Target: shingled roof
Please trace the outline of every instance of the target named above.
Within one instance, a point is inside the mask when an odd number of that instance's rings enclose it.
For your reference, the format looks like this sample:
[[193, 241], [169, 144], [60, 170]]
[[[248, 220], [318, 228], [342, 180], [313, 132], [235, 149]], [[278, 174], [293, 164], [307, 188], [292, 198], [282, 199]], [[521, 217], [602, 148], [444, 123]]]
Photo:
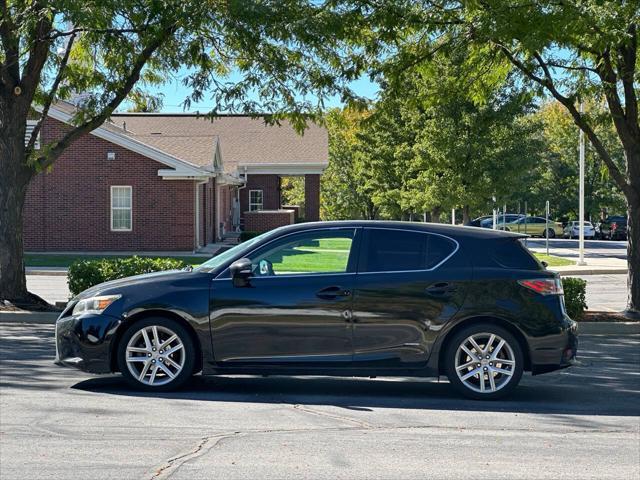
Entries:
[[263, 119], [232, 115], [218, 117], [213, 120], [191, 114], [133, 113], [112, 114], [110, 127], [114, 127], [134, 139], [197, 166], [208, 167], [212, 165], [216, 142], [219, 142], [224, 169], [226, 173], [234, 173], [241, 165], [283, 165], [328, 164], [328, 137], [326, 129], [314, 124], [309, 124], [303, 135], [298, 134], [287, 121], [278, 125], [266, 125]]

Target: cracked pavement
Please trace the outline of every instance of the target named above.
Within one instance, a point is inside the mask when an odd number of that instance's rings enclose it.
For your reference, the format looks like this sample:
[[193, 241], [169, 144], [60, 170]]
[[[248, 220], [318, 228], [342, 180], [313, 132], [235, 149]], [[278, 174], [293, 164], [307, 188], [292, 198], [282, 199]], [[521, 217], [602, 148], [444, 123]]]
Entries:
[[54, 365], [53, 327], [48, 325], [0, 324], [0, 479], [90, 479], [319, 478], [474, 478], [640, 478], [640, 336], [580, 336], [580, 366], [536, 377], [525, 375], [513, 398], [496, 402], [478, 402], [457, 398], [446, 382], [434, 380], [285, 377], [198, 377], [183, 391], [153, 395], [128, 389], [118, 376], [93, 376]]

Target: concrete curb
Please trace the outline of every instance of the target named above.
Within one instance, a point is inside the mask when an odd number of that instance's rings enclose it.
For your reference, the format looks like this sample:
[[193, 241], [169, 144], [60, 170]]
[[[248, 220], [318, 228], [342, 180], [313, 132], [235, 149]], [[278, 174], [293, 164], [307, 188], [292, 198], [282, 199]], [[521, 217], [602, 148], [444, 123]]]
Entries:
[[0, 324], [5, 323], [20, 323], [43, 324], [55, 324], [56, 320], [60, 314], [60, 312], [0, 312]]
[[25, 270], [25, 274], [28, 276], [32, 275], [35, 276], [39, 275], [56, 276], [67, 276], [68, 273], [68, 269], [46, 269], [34, 267], [27, 267]]
[[578, 322], [578, 334], [616, 335], [621, 334], [640, 334], [640, 322]]
[[591, 275], [621, 274], [628, 274], [628, 268], [619, 268], [588, 269], [581, 268], [561, 270], [556, 270], [553, 268], [549, 268], [547, 269], [558, 273], [562, 276]]

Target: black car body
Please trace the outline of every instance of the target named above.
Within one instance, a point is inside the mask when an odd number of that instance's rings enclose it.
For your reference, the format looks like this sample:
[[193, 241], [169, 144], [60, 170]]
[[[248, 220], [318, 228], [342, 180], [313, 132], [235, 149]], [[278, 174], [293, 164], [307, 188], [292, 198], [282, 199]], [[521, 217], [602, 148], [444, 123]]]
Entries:
[[[354, 221], [308, 223], [279, 228], [235, 247], [193, 270], [161, 272], [99, 284], [72, 299], [56, 323], [57, 362], [97, 374], [121, 371], [130, 383], [152, 390], [175, 388], [196, 371], [204, 374], [319, 375], [372, 376], [384, 375], [433, 376], [447, 374], [458, 391], [474, 398], [497, 398], [514, 389], [523, 370], [538, 374], [569, 366], [574, 360], [577, 347], [576, 324], [566, 315], [559, 277], [543, 268], [520, 242], [521, 235], [490, 230], [432, 224]], [[151, 370], [156, 371], [164, 383], [149, 383]], [[500, 389], [495, 381], [509, 378]], [[304, 271], [312, 263], [314, 271]]]
[[596, 232], [597, 239], [624, 240], [627, 238], [627, 216], [609, 216], [599, 223]]

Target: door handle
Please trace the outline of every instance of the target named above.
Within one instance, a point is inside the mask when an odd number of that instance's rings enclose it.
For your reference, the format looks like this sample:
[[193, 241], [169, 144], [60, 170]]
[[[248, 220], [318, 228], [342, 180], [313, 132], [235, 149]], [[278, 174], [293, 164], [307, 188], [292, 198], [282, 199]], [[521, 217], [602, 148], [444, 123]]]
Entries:
[[446, 282], [439, 282], [425, 289], [425, 293], [430, 296], [441, 297], [455, 293], [457, 290], [456, 286]]
[[351, 291], [343, 288], [339, 286], [331, 286], [322, 289], [315, 293], [317, 297], [323, 299], [334, 299], [340, 297], [348, 297], [351, 295]]

